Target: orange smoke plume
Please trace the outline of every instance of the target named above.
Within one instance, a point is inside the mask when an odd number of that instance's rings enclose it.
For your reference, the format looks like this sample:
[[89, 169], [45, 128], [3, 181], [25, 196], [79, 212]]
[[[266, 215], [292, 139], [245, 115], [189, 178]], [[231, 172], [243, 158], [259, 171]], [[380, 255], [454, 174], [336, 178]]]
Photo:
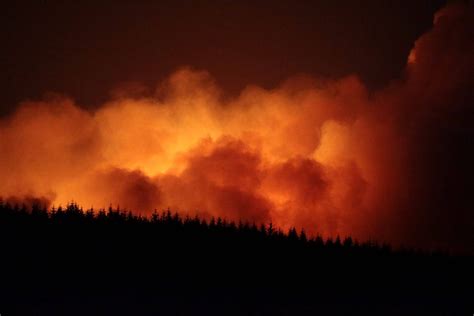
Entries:
[[[250, 85], [232, 100], [222, 98], [223, 93], [207, 72], [184, 68], [177, 71], [157, 87], [156, 94], [147, 97], [117, 89], [112, 99], [92, 112], [85, 111], [65, 96], [50, 96], [41, 101], [25, 101], [13, 115], [0, 121], [0, 193], [5, 197], [44, 197], [57, 206], [73, 200], [85, 207], [103, 208], [111, 204], [146, 214], [156, 209], [170, 208], [184, 213], [219, 216], [234, 220], [269, 222], [286, 229], [292, 226], [328, 236], [349, 235], [362, 239], [372, 238], [397, 243], [421, 244], [427, 247], [453, 245], [453, 226], [465, 233], [469, 229], [463, 221], [472, 218], [459, 194], [467, 181], [461, 174], [468, 164], [462, 137], [472, 136], [471, 120], [473, 95], [468, 86], [473, 77], [472, 7], [448, 7], [437, 14], [433, 29], [419, 39], [409, 57], [405, 78], [371, 95], [355, 75], [333, 81], [304, 77], [291, 78], [272, 91]], [[436, 201], [441, 191], [445, 193], [441, 209]], [[443, 150], [450, 145], [452, 159]], [[461, 119], [467, 111], [471, 116]]]

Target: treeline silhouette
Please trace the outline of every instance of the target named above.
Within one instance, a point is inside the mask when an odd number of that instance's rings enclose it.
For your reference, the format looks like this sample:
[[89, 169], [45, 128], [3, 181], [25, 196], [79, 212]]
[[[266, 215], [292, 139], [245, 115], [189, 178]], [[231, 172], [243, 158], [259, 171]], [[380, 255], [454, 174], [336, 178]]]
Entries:
[[393, 315], [406, 314], [449, 315], [466, 311], [472, 313], [472, 257], [404, 250], [392, 250], [389, 245], [369, 241], [360, 243], [349, 237], [333, 238], [311, 237], [293, 228], [286, 232], [267, 224], [228, 221], [220, 218], [183, 217], [168, 210], [153, 213], [149, 218], [111, 207], [107, 210], [84, 210], [75, 203], [49, 210], [36, 204], [29, 207], [0, 202], [1, 272], [0, 313], [26, 315], [92, 315], [115, 314], [134, 315], [179, 314], [228, 315], [375, 314]]
[[[390, 244], [380, 244], [375, 241], [367, 241], [360, 243], [349, 237], [342, 239], [340, 237], [323, 239], [320, 235], [308, 238], [304, 230], [298, 231], [294, 227], [285, 232], [279, 228], [275, 228], [272, 223], [264, 224], [258, 224], [245, 221], [234, 222], [218, 217], [212, 217], [208, 220], [202, 219], [198, 216], [191, 217], [187, 216], [183, 217], [176, 212], [170, 210], [156, 211], [148, 217], [139, 215], [110, 206], [107, 210], [103, 209], [96, 210], [92, 208], [84, 211], [80, 206], [73, 202], [69, 204], [64, 208], [62, 206], [49, 210], [44, 206], [35, 204], [30, 207], [23, 205], [13, 205], [0, 201], [1, 219], [4, 223], [36, 226], [41, 225], [92, 225], [98, 227], [112, 225], [120, 225], [132, 227], [139, 226], [143, 229], [154, 229], [158, 232], [168, 234], [172, 233], [191, 234], [196, 237], [202, 237], [202, 235], [209, 235], [213, 238], [224, 238], [229, 239], [238, 238], [240, 242], [249, 241], [258, 241], [285, 244], [329, 251], [362, 252], [369, 254], [388, 254], [392, 252]], [[398, 253], [415, 254], [413, 249], [398, 250]]]

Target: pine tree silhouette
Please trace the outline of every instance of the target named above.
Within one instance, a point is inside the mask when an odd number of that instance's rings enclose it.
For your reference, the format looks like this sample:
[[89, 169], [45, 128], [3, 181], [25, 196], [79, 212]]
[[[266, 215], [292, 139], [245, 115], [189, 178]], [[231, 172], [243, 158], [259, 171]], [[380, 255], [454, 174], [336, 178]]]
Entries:
[[[472, 297], [472, 257], [451, 257], [447, 255], [394, 250], [387, 244], [381, 245], [373, 241], [360, 243], [349, 237], [324, 240], [321, 235], [312, 236], [293, 227], [286, 234], [278, 227], [261, 223], [235, 222], [222, 218], [182, 217], [169, 209], [159, 213], [155, 210], [149, 217], [136, 215], [129, 210], [117, 208], [84, 210], [74, 202], [48, 210], [42, 205], [13, 205], [0, 199], [0, 235], [2, 259], [0, 263], [0, 297], [25, 315], [31, 314], [31, 310], [40, 314], [53, 314], [58, 302], [69, 305], [66, 314], [88, 314], [81, 308], [82, 304], [92, 310], [106, 303], [108, 311], [118, 314], [132, 311], [151, 315], [157, 311], [176, 314], [177, 308], [184, 314], [212, 314], [214, 306], [218, 304], [218, 314], [239, 314], [234, 302], [238, 302], [243, 314], [328, 314], [347, 303], [351, 312], [362, 305], [376, 304], [391, 306], [394, 300], [410, 311], [419, 307], [413, 305], [413, 298], [421, 293], [430, 300], [420, 306], [421, 314], [425, 311], [451, 311], [458, 307], [465, 307]], [[71, 298], [81, 297], [81, 305]]]

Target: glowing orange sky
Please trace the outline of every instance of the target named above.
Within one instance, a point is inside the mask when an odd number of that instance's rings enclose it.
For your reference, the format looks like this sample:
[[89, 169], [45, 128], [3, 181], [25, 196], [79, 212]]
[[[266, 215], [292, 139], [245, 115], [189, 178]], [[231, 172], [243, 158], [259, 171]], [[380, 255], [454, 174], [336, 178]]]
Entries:
[[[425, 186], [423, 180], [413, 173], [413, 157], [417, 156], [422, 135], [417, 128], [433, 122], [429, 112], [434, 110], [449, 116], [453, 109], [446, 100], [451, 100], [472, 72], [472, 60], [468, 58], [473, 44], [465, 44], [468, 36], [461, 33], [447, 49], [443, 44], [449, 32], [463, 30], [469, 14], [453, 5], [438, 14], [433, 29], [418, 40], [409, 58], [405, 77], [371, 96], [356, 75], [334, 80], [325, 80], [299, 76], [289, 79], [271, 91], [250, 84], [234, 99], [224, 99], [218, 85], [208, 72], [184, 67], [159, 84], [154, 97], [128, 96], [126, 88], [96, 110], [87, 112], [65, 96], [48, 96], [44, 100], [24, 102], [13, 115], [2, 120], [0, 125], [1, 173], [0, 191], [4, 197], [40, 196], [48, 198], [54, 205], [65, 204], [73, 200], [85, 207], [106, 207], [110, 204], [144, 213], [157, 209], [171, 208], [185, 213], [220, 216], [235, 220], [270, 222], [285, 229], [294, 226], [329, 236], [352, 235], [358, 238], [377, 238], [381, 240], [402, 240], [400, 231], [394, 228], [400, 215], [397, 210], [413, 203], [412, 196]], [[435, 70], [431, 65], [433, 58], [439, 61]]]

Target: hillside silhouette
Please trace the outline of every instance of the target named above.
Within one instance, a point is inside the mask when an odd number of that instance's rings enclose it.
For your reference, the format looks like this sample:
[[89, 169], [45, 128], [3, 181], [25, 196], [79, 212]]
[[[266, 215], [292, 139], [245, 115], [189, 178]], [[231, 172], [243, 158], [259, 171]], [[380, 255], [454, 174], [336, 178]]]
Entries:
[[145, 217], [111, 207], [107, 210], [84, 210], [75, 204], [48, 210], [38, 205], [28, 207], [0, 202], [1, 261], [0, 268], [0, 314], [5, 315], [306, 315], [372, 314], [377, 315], [454, 315], [473, 312], [472, 270], [474, 259], [470, 257], [396, 249], [373, 242], [358, 242], [349, 237], [345, 238], [325, 239], [320, 236], [312, 237], [294, 229], [284, 232], [272, 226], [243, 222], [232, 222], [219, 218], [182, 217], [168, 210]]

